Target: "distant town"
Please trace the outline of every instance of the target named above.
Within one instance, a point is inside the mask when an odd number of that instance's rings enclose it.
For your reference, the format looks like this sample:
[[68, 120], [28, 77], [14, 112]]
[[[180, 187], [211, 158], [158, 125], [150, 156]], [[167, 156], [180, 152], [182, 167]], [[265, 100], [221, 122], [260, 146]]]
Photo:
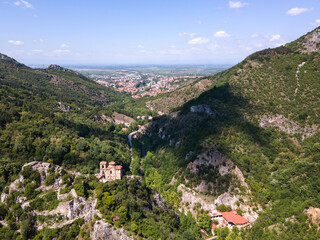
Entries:
[[114, 68], [116, 67], [108, 68], [97, 68], [93, 69], [87, 68], [73, 68], [73, 69], [107, 87], [114, 88], [116, 91], [130, 93], [134, 99], [149, 96], [154, 96], [172, 91], [180, 87], [191, 83], [199, 78], [214, 74], [225, 69], [227, 66], [192, 66], [152, 67], [147, 66], [148, 67], [124, 67]]

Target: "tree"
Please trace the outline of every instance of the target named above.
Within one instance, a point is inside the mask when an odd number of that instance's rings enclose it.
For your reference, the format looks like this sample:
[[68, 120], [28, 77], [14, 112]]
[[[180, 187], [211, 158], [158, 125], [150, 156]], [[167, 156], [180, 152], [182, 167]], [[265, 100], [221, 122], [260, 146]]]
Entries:
[[0, 203], [0, 220], [3, 220], [7, 214], [8, 210], [8, 209], [5, 205], [5, 204]]
[[113, 196], [109, 196], [105, 194], [104, 193], [104, 197], [102, 199], [102, 205], [104, 205], [108, 208], [106, 209], [112, 210], [114, 209], [116, 202], [116, 198]]
[[200, 213], [198, 216], [197, 220], [198, 222], [199, 227], [205, 230], [209, 233], [211, 229], [211, 219], [208, 215], [204, 213]]
[[243, 239], [234, 232], [232, 230], [225, 239], [228, 240], [241, 240]]
[[216, 227], [214, 231], [217, 236], [217, 240], [225, 240], [228, 235], [229, 235], [230, 231], [228, 227], [223, 227], [225, 228], [218, 227], [217, 229]]
[[120, 220], [123, 224], [124, 223], [128, 220], [128, 215], [126, 207], [122, 206], [118, 209]]
[[221, 211], [222, 212], [231, 211], [232, 209], [230, 205], [226, 205], [222, 204], [217, 206], [217, 210]]
[[133, 221], [130, 225], [130, 227], [131, 231], [135, 233], [136, 234], [138, 230], [138, 227], [136, 223], [134, 222]]
[[31, 223], [29, 219], [25, 219], [27, 220], [22, 221], [20, 227], [21, 235], [23, 239], [28, 239], [30, 234], [31, 234], [32, 230], [32, 228]]

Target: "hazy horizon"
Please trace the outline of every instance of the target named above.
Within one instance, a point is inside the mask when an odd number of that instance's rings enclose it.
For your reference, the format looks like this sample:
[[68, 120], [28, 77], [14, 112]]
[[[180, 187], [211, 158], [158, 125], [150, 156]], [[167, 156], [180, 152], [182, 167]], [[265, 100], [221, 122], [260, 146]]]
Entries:
[[132, 1], [128, 0], [110, 1], [78, 1], [74, 0], [64, 1], [16, 0], [8, 1], [0, 2], [1, 13], [0, 18], [0, 25], [3, 34], [0, 35], [0, 52], [14, 58], [27, 65], [48, 65], [52, 64], [67, 65], [99, 65], [190, 64], [223, 64], [234, 65], [255, 51], [279, 46], [296, 39], [320, 25], [320, 2], [316, 0], [282, 0], [258, 1], [248, 0], [234, 1], [220, 0], [216, 1], [208, 0], [191, 1], [181, 0], [172, 1], [166, 0], [156, 0], [152, 1], [144, 0]]

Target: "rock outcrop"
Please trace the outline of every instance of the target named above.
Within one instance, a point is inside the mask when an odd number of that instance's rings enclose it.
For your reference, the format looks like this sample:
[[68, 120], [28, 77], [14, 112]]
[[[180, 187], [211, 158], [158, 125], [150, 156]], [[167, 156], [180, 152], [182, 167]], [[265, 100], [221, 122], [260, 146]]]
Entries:
[[260, 118], [259, 122], [259, 126], [264, 128], [271, 127], [277, 127], [280, 129], [279, 130], [283, 131], [288, 134], [301, 134], [303, 139], [307, 137], [309, 137], [319, 132], [319, 126], [314, 125], [310, 126], [305, 126], [304, 128], [299, 125], [295, 122], [287, 118], [282, 115], [276, 114], [278, 115], [264, 115]]
[[222, 176], [232, 172], [232, 169], [234, 165], [231, 160], [221, 153], [215, 149], [209, 149], [203, 153], [197, 156], [197, 157], [194, 161], [189, 163], [187, 167], [192, 171], [190, 172], [197, 173], [198, 171], [198, 166], [210, 166], [219, 167], [219, 174]]
[[[214, 200], [207, 200], [203, 198], [203, 196], [197, 193], [191, 189], [184, 186], [184, 184], [180, 184], [176, 190], [181, 191], [182, 195], [181, 200], [182, 198], [183, 208], [185, 212], [189, 211], [193, 212], [193, 211], [197, 205], [201, 205], [199, 206], [206, 211], [215, 210], [217, 206], [222, 204], [229, 205], [234, 209], [240, 208], [244, 212], [242, 216], [249, 220], [250, 223], [253, 223], [259, 216], [257, 212], [253, 211], [253, 208], [249, 204], [247, 198], [243, 197], [243, 201], [238, 207], [240, 196], [238, 195], [233, 195], [228, 192], [224, 193], [219, 196]], [[261, 208], [259, 205], [259, 211]], [[193, 214], [196, 216], [196, 213]]]
[[110, 223], [106, 223], [104, 220], [100, 220], [95, 222], [93, 229], [91, 232], [90, 236], [92, 240], [116, 240], [114, 239], [121, 240], [134, 240], [134, 238], [130, 236], [128, 236], [128, 233], [123, 229], [122, 228], [118, 229], [114, 229]]
[[201, 113], [205, 113], [213, 117], [215, 117], [217, 113], [217, 112], [212, 110], [208, 105], [194, 105], [196, 106], [191, 106], [190, 109], [191, 112]]
[[[46, 216], [51, 215], [59, 215], [63, 216], [69, 220], [74, 220], [80, 218], [84, 218], [86, 222], [87, 221], [92, 220], [95, 214], [100, 215], [101, 215], [99, 211], [95, 209], [95, 207], [97, 200], [95, 199], [91, 199], [87, 200], [81, 197], [77, 197], [77, 198], [64, 202], [60, 202], [57, 208], [51, 211], [44, 211], [40, 212], [36, 211], [37, 215], [42, 215]], [[57, 227], [57, 225], [52, 225], [54, 226], [49, 226], [52, 227]]]
[[60, 102], [58, 102], [58, 105], [57, 105], [59, 109], [60, 109], [65, 112], [70, 112], [71, 111], [71, 107], [67, 105], [65, 105]]
[[308, 53], [319, 52], [320, 36], [320, 28], [317, 28], [312, 32], [306, 35], [303, 39], [301, 45], [302, 45], [302, 49], [299, 51], [302, 53]]
[[112, 117], [107, 116], [103, 114], [102, 113], [101, 117], [100, 117], [102, 121], [107, 122], [112, 122], [118, 125], [123, 124], [127, 127], [129, 127], [131, 123], [135, 122], [136, 121], [132, 118], [125, 115], [121, 114], [115, 112], [115, 113], [112, 114]]
[[71, 72], [76, 74], [78, 75], [80, 74], [71, 70], [60, 66], [56, 64], [52, 64], [46, 69], [52, 69], [65, 72]]

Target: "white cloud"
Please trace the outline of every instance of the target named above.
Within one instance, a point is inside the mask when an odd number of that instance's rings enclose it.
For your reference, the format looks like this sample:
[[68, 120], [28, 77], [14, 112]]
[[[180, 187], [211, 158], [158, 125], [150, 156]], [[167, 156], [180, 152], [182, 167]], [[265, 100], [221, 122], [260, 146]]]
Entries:
[[145, 48], [141, 45], [136, 46], [141, 49]]
[[70, 50], [64, 49], [56, 49], [58, 50], [54, 50], [53, 53], [57, 55], [61, 54], [65, 54], [70, 53]]
[[320, 19], [319, 19], [315, 20], [315, 22], [311, 25], [320, 26]]
[[271, 37], [269, 41], [272, 42], [277, 41], [282, 37], [279, 35], [271, 35]]
[[178, 33], [178, 36], [184, 36], [189, 35], [185, 32], [181, 33]]
[[296, 16], [301, 14], [305, 12], [310, 12], [314, 10], [314, 8], [299, 8], [295, 7], [297, 8], [292, 8], [286, 12], [287, 15], [292, 16]]
[[18, 40], [14, 41], [16, 40], [9, 40], [8, 43], [16, 45], [22, 45], [25, 43], [23, 42]]
[[221, 31], [217, 31], [214, 35], [214, 37], [218, 37], [221, 38], [226, 37], [230, 37], [230, 35], [224, 31], [222, 29]]
[[13, 3], [15, 6], [22, 6], [24, 8], [33, 8], [33, 5], [30, 3], [24, 0], [19, 0], [21, 1], [17, 1]]
[[192, 38], [197, 34], [195, 33], [190, 33], [184, 32], [182, 33], [178, 33], [178, 36], [182, 37], [183, 36], [190, 36], [188, 37]]
[[32, 52], [35, 53], [42, 53], [43, 51], [44, 50], [37, 49], [33, 49]]
[[259, 43], [256, 43], [255, 46], [259, 48], [263, 47], [263, 44]]
[[229, 1], [229, 7], [232, 8], [241, 8], [246, 6], [250, 4], [246, 3], [244, 3], [240, 1]]
[[170, 45], [170, 48], [175, 49], [177, 47], [174, 45]]
[[44, 40], [40, 38], [39, 41], [39, 42], [43, 43], [41, 42], [44, 42]]
[[210, 39], [206, 38], [198, 37], [196, 38], [194, 38], [189, 41], [188, 44], [194, 45], [205, 44], [210, 42]]
[[64, 43], [60, 45], [63, 49], [64, 48], [70, 47], [66, 44]]
[[203, 22], [199, 20], [200, 21], [196, 21], [196, 24], [200, 24], [199, 25], [203, 24]]
[[253, 34], [252, 33], [251, 38], [258, 38], [260, 36], [257, 34]]

